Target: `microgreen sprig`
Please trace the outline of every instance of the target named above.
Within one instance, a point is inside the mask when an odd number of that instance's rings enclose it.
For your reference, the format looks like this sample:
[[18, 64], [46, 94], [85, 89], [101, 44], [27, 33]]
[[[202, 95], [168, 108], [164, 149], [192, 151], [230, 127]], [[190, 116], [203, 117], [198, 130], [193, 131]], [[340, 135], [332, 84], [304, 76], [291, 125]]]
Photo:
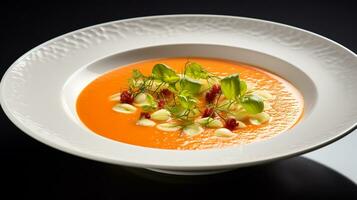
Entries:
[[[233, 116], [237, 112], [243, 111], [252, 114], [257, 114], [263, 112], [264, 108], [264, 102], [260, 97], [251, 93], [248, 89], [246, 81], [240, 80], [239, 74], [234, 74], [223, 77], [216, 75], [208, 71], [201, 65], [195, 62], [187, 61], [183, 68], [182, 74], [178, 74], [175, 70], [163, 63], [159, 63], [154, 66], [150, 75], [145, 75], [137, 69], [132, 70], [132, 76], [129, 80], [129, 91], [135, 98], [140, 94], [146, 94], [146, 103], [142, 108], [143, 111], [150, 113], [162, 108], [160, 104], [164, 104], [164, 108], [169, 112], [172, 120], [182, 125], [186, 125], [193, 124], [198, 114], [204, 113], [201, 109], [210, 109], [207, 122], [217, 116], [226, 122], [229, 116]], [[168, 90], [173, 94], [169, 96], [161, 94], [163, 90]], [[206, 94], [206, 106], [199, 106]], [[205, 81], [207, 81], [207, 85], [202, 89]], [[213, 91], [215, 93], [212, 95], [208, 93]]]

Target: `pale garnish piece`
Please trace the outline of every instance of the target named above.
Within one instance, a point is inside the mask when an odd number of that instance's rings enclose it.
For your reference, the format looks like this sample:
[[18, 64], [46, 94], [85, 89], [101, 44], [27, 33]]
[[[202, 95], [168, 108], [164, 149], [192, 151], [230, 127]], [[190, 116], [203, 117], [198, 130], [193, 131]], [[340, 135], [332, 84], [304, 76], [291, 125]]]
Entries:
[[226, 138], [230, 137], [234, 137], [236, 134], [229, 130], [230, 129], [224, 128], [220, 128], [216, 130], [214, 131], [216, 132], [214, 132], [216, 136], [221, 137], [226, 137]]
[[181, 129], [182, 127], [175, 123], [161, 123], [163, 124], [159, 124], [155, 127], [158, 128], [160, 130], [170, 132], [177, 131]]
[[137, 109], [137, 108], [129, 104], [123, 103], [118, 103], [120, 104], [116, 104], [112, 109], [117, 112], [128, 114], [135, 113]]
[[146, 102], [147, 96], [145, 93], [140, 93], [135, 97], [134, 102], [137, 103], [142, 103]]
[[170, 119], [171, 118], [171, 114], [168, 110], [164, 109], [159, 109], [161, 110], [155, 111], [155, 112], [151, 114], [151, 119], [156, 120], [162, 121], [166, 121]]
[[241, 121], [238, 121], [237, 119], [238, 127], [239, 128], [246, 128], [247, 127], [245, 123]]
[[271, 96], [271, 93], [266, 90], [257, 90], [252, 93], [259, 96], [264, 100], [271, 100], [275, 98], [272, 94]]
[[260, 125], [267, 122], [271, 119], [270, 115], [264, 112], [254, 115], [250, 116], [249, 121], [251, 124], [256, 125]]
[[261, 125], [260, 121], [257, 119], [253, 118], [249, 118], [249, 120], [250, 124], [255, 125]]
[[223, 127], [223, 123], [220, 120], [209, 117], [204, 117], [206, 118], [201, 118], [196, 120], [196, 122], [203, 126], [210, 128], [219, 128]]
[[273, 108], [272, 107], [270, 103], [266, 101], [264, 101], [264, 108], [265, 110], [269, 109]]
[[134, 104], [135, 104], [139, 106], [139, 105], [148, 104], [146, 103], [147, 101], [147, 95], [144, 93], [139, 93], [134, 99]]
[[256, 87], [256, 83], [248, 82], [246, 82], [247, 88], [247, 92], [253, 92], [254, 91]]
[[244, 111], [239, 111], [241, 112], [235, 112], [233, 113], [235, 118], [240, 121], [243, 121], [249, 118], [250, 114], [248, 112]]
[[134, 98], [134, 102], [133, 104], [138, 107], [149, 107], [154, 108], [158, 105], [157, 104], [155, 101], [153, 96], [149, 94], [144, 93], [140, 93]]
[[142, 126], [146, 126], [151, 127], [155, 126], [156, 124], [155, 122], [149, 119], [143, 118], [141, 119], [139, 119], [136, 123], [136, 125]]
[[112, 101], [120, 101], [121, 96], [120, 98], [121, 93], [117, 93], [115, 94], [114, 94], [110, 96], [109, 95], [109, 100]]
[[198, 124], [192, 124], [190, 125], [189, 125], [185, 127], [184, 126], [183, 132], [188, 135], [191, 136], [197, 135], [202, 133], [205, 130]]

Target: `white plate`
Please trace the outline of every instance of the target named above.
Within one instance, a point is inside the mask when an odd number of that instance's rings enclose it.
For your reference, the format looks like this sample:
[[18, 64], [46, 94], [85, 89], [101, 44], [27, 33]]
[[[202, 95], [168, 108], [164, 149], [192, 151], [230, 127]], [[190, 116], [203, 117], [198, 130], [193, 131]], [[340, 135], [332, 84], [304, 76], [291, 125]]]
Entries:
[[[357, 58], [355, 54], [339, 44], [316, 34], [286, 25], [261, 20], [228, 16], [202, 15], [169, 15], [138, 18], [105, 23], [69, 33], [49, 41], [31, 50], [16, 61], [5, 74], [1, 82], [1, 105], [8, 117], [22, 130], [39, 141], [66, 152], [87, 158], [115, 164], [147, 168], [159, 171], [183, 174], [192, 173], [197, 174], [214, 172], [271, 161], [307, 152], [339, 139], [356, 127], [357, 109]], [[273, 138], [246, 145], [234, 146], [228, 148], [190, 151], [165, 150], [140, 147], [122, 143], [102, 137], [88, 130], [79, 120], [74, 108], [76, 98], [82, 88], [92, 80], [107, 71], [124, 64], [144, 59], [170, 56], [196, 56], [213, 57], [241, 61], [262, 67], [279, 75], [293, 83], [303, 94], [306, 105], [304, 118], [296, 127]]]

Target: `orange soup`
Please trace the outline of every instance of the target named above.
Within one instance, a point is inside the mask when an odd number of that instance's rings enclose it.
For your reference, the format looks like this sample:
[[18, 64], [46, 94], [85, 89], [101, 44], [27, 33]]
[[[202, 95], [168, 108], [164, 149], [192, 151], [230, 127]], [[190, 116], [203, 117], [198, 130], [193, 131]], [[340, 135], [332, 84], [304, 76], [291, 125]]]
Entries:
[[[303, 110], [303, 98], [299, 91], [287, 81], [271, 73], [250, 65], [226, 60], [202, 58], [164, 58], [135, 63], [115, 69], [99, 77], [83, 89], [78, 98], [76, 106], [79, 119], [93, 132], [107, 138], [129, 144], [147, 147], [165, 149], [188, 150], [219, 148], [235, 145], [251, 143], [258, 140], [270, 138], [294, 126], [302, 116]], [[140, 71], [139, 77], [148, 77], [153, 73], [153, 67], [159, 63], [164, 64], [181, 76], [180, 81], [186, 72], [186, 67], [188, 62], [200, 63], [192, 66], [194, 70], [199, 69], [204, 72], [210, 72], [211, 76], [206, 74], [202, 77], [217, 77], [217, 83], [209, 83], [205, 90], [201, 88], [199, 95], [191, 93], [193, 89], [189, 89], [184, 92], [169, 88], [174, 84], [160, 84], [166, 85], [168, 89], [156, 88], [152, 96], [156, 107], [149, 111], [143, 111], [144, 107], [136, 106], [135, 111], [128, 113], [116, 112], [113, 108], [121, 102], [125, 101], [125, 91], [129, 90], [128, 81], [133, 79], [133, 70]], [[191, 98], [194, 103], [190, 104], [196, 112], [182, 112], [188, 115], [195, 113], [195, 119], [190, 118], [191, 122], [181, 126], [177, 129], [158, 129], [159, 125], [166, 122], [154, 120], [153, 116], [168, 113], [171, 119], [176, 106], [185, 106], [178, 103], [182, 100], [190, 102]], [[159, 103], [168, 104], [172, 106], [160, 114], [153, 114], [160, 108], [166, 108]], [[209, 126], [201, 121], [208, 118], [216, 123]], [[160, 96], [165, 96], [165, 92], [169, 93], [171, 100], [162, 101]], [[119, 92], [121, 100], [109, 97], [115, 97]], [[142, 91], [142, 84], [134, 91]], [[153, 85], [152, 81], [146, 85]], [[177, 93], [176, 97], [171, 93]], [[175, 122], [182, 119], [177, 118]], [[207, 82], [201, 80], [203, 84]], [[137, 94], [135, 98], [140, 98]], [[141, 126], [141, 122], [146, 125]], [[237, 105], [233, 108], [236, 101]]]

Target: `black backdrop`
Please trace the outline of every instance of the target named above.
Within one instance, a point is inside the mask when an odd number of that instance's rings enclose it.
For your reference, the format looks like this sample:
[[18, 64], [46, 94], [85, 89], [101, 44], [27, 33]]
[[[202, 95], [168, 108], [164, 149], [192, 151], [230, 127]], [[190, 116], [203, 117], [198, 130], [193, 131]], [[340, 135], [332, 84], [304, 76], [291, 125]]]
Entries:
[[[301, 199], [319, 197], [330, 199], [357, 199], [357, 186], [341, 175], [317, 163], [300, 157], [265, 165], [242, 169], [214, 176], [188, 177], [181, 177], [158, 174], [136, 169], [119, 167], [87, 160], [66, 154], [41, 144], [20, 131], [1, 112], [0, 117], [1, 128], [0, 149], [0, 196], [11, 194], [11, 198], [0, 197], [1, 199], [13, 199], [17, 197], [42, 197], [50, 199], [121, 199], [143, 195], [147, 197], [166, 198], [182, 198], [186, 197], [197, 198], [206, 198], [210, 197], [222, 199], [225, 194], [235, 194], [230, 198], [269, 197], [276, 199]], [[221, 14], [251, 17], [275, 21], [295, 26], [312, 31], [332, 39], [340, 43], [355, 52], [357, 51], [357, 17], [356, 6], [347, 1], [330, 2], [276, 1], [223, 1], [183, 0], [179, 1], [159, 0], [142, 1], [132, 0], [130, 1], [120, 1], [46, 2], [41, 3], [29, 2], [1, 2], [0, 9], [0, 65], [1, 75], [20, 56], [32, 48], [50, 39], [73, 30], [104, 22], [132, 17], [165, 14]]]

